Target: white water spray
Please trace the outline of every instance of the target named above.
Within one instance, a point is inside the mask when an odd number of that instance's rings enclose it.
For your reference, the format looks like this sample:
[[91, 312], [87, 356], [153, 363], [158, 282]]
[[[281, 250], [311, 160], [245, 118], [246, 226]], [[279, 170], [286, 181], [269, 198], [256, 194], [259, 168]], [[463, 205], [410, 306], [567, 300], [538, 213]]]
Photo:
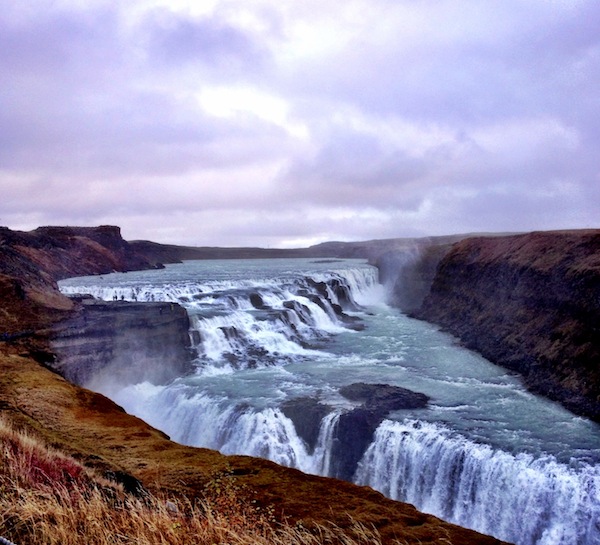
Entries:
[[597, 466], [584, 465], [576, 469], [559, 463], [551, 456], [537, 458], [523, 453], [515, 455], [473, 442], [442, 427], [417, 421], [393, 422], [388, 420], [381, 424], [356, 473], [356, 482], [374, 487], [389, 497], [412, 503], [419, 509], [458, 524], [522, 545], [554, 545], [558, 543], [588, 545], [599, 542], [598, 529], [600, 522], [600, 470]]
[[[600, 471], [595, 463], [600, 457], [600, 434], [594, 425], [547, 407], [544, 401], [523, 394], [522, 386], [485, 366], [486, 362], [468, 355], [429, 325], [413, 321], [381, 305], [382, 290], [375, 269], [337, 264], [335, 272], [321, 269], [306, 273], [289, 273], [297, 264], [232, 262], [216, 264], [187, 263], [160, 271], [71, 280], [60, 286], [65, 293], [89, 293], [107, 300], [171, 301], [183, 304], [190, 315], [193, 339], [199, 352], [198, 375], [181, 378], [164, 387], [144, 383], [104, 392], [130, 411], [169, 434], [175, 441], [232, 453], [259, 456], [312, 473], [330, 475], [332, 468], [331, 454], [341, 413], [349, 409], [337, 393], [341, 385], [357, 382], [389, 383], [426, 392], [435, 400], [417, 420], [405, 420], [405, 415], [393, 415], [398, 421], [384, 420], [356, 471], [355, 480], [440, 517], [522, 545], [600, 545]], [[279, 407], [285, 401], [300, 397], [316, 399], [333, 409], [320, 423], [313, 454]], [[355, 314], [368, 324], [365, 332], [347, 330]], [[370, 314], [361, 313], [360, 305], [371, 304]], [[269, 277], [269, 267], [280, 267]], [[244, 266], [251, 270], [249, 277], [244, 276]], [[464, 384], [472, 385], [466, 397]], [[447, 426], [430, 422], [447, 421]]]

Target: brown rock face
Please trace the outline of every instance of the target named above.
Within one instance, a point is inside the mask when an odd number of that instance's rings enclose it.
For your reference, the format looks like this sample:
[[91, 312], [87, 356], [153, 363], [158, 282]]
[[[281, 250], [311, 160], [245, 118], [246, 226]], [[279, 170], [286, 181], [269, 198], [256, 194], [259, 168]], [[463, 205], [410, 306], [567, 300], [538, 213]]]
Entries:
[[120, 228], [112, 226], [94, 227], [42, 227], [30, 232], [13, 231], [5, 227], [0, 227], [0, 296], [2, 303], [0, 310], [0, 334], [10, 336], [41, 327], [64, 317], [74, 308], [73, 303], [58, 291], [56, 281], [69, 277], [149, 268], [149, 263], [130, 249], [129, 244], [121, 237]]
[[51, 347], [57, 358], [50, 366], [75, 384], [91, 386], [89, 381], [93, 377], [96, 385], [111, 383], [124, 384], [146, 381], [156, 384], [163, 384], [192, 370], [188, 315], [184, 308], [179, 305], [167, 303], [107, 302], [90, 299], [84, 299], [80, 308], [67, 320], [60, 322], [50, 333]]
[[600, 421], [600, 259], [600, 230], [545, 232], [503, 237], [467, 239], [457, 243], [440, 263], [430, 293], [414, 316], [438, 324], [461, 339], [465, 345], [479, 352], [492, 361], [522, 374], [529, 388], [559, 402], [575, 412]]
[[[380, 532], [384, 543], [428, 544], [451, 542], [455, 545], [494, 545], [500, 541], [420, 513], [411, 505], [390, 500], [371, 489], [337, 480], [308, 475], [264, 460], [241, 456], [223, 456], [217, 452], [178, 445], [139, 419], [129, 415], [105, 397], [75, 385], [40, 365], [59, 367], [62, 373], [85, 376], [88, 356], [127, 341], [116, 332], [120, 323], [124, 330], [136, 327], [136, 321], [144, 316], [159, 327], [171, 328], [157, 306], [158, 317], [151, 311], [141, 311], [124, 302], [122, 309], [131, 311], [129, 316], [116, 317], [115, 305], [107, 304], [82, 313], [81, 305], [59, 294], [55, 281], [64, 277], [148, 268], [158, 260], [154, 256], [151, 263], [137, 254], [114, 227], [84, 228], [60, 228], [50, 227], [23, 234], [0, 227], [0, 414], [89, 466], [96, 468], [134, 491], [138, 483], [150, 490], [185, 495], [191, 499], [201, 498], [206, 487], [215, 476], [225, 474], [234, 479], [235, 485], [249, 491], [259, 506], [272, 509], [277, 519], [306, 524], [333, 523], [344, 529], [350, 528], [352, 519]], [[65, 359], [52, 362], [48, 337], [52, 329], [57, 343], [63, 343]], [[79, 354], [74, 348], [80, 343], [90, 345]], [[107, 315], [115, 322], [112, 326], [107, 325]]]

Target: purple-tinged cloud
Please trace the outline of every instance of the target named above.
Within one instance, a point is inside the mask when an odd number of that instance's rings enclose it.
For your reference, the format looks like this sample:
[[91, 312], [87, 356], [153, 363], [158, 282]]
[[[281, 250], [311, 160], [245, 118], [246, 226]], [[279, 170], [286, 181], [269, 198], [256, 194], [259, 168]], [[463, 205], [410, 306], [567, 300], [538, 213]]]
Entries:
[[39, 0], [31, 4], [0, 1], [0, 188], [0, 224], [29, 229], [41, 224], [120, 224], [126, 237], [195, 244], [279, 246], [333, 239], [373, 238], [466, 231], [505, 231], [598, 226], [600, 219], [600, 130], [598, 88], [600, 81], [600, 6], [591, 0], [477, 3], [452, 0], [315, 2], [217, 1], [212, 4], [140, 0], [126, 3]]

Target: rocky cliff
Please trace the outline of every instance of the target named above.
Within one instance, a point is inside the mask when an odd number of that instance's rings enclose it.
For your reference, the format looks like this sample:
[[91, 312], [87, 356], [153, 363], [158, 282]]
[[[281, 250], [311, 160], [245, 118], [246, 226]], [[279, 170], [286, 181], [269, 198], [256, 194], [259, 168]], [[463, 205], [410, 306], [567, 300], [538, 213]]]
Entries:
[[[163, 434], [125, 412], [105, 397], [80, 387], [45, 368], [52, 367], [78, 381], [85, 381], [90, 366], [113, 361], [107, 372], [123, 372], [127, 365], [133, 365], [136, 372], [148, 370], [147, 360], [137, 369], [132, 361], [114, 363], [115, 350], [137, 351], [125, 332], [135, 330], [136, 337], [140, 334], [138, 320], [149, 320], [148, 326], [182, 331], [180, 311], [170, 305], [139, 308], [134, 304], [117, 302], [105, 304], [70, 299], [60, 294], [55, 281], [64, 277], [146, 268], [169, 256], [165, 261], [175, 260], [177, 255], [154, 248], [144, 256], [122, 239], [118, 227], [94, 228], [42, 228], [27, 234], [0, 228], [0, 415], [85, 464], [122, 483], [127, 491], [137, 492], [142, 487], [169, 495], [182, 493], [193, 502], [202, 498], [206, 487], [225, 476], [237, 487], [252, 492], [256, 507], [271, 510], [276, 520], [306, 525], [332, 523], [343, 529], [350, 528], [354, 520], [380, 532], [384, 543], [429, 544], [448, 542], [458, 545], [494, 545], [502, 542], [418, 512], [413, 506], [393, 501], [366, 487], [359, 487], [343, 481], [312, 476], [263, 460], [240, 456], [225, 456], [213, 451], [182, 446], [172, 442]], [[99, 351], [99, 362], [89, 358]], [[176, 356], [174, 365], [182, 365], [182, 359]]]
[[438, 324], [461, 339], [466, 346], [479, 352], [492, 361], [521, 374], [530, 389], [558, 401], [576, 413], [600, 420], [600, 230], [544, 232], [502, 237], [478, 237], [463, 240], [455, 244], [440, 261], [430, 291], [414, 316]]
[[69, 277], [149, 268], [149, 263], [145, 258], [132, 251], [129, 243], [122, 238], [120, 228], [115, 226], [83, 227], [42, 227], [30, 232], [13, 231], [4, 227], [0, 227], [0, 250], [2, 257], [0, 273], [9, 274], [16, 271], [22, 277], [23, 267], [32, 274], [45, 274], [55, 280]]
[[434, 280], [438, 264], [443, 257], [451, 249], [451, 243], [446, 240], [427, 240], [415, 242], [402, 249], [396, 249], [385, 252], [375, 258], [373, 262], [378, 268], [380, 281], [388, 290], [389, 303], [399, 308], [405, 312], [412, 312], [420, 307]]
[[168, 303], [105, 302], [92, 299], [82, 299], [80, 310], [56, 325], [49, 333], [51, 350], [56, 356], [48, 365], [72, 382], [94, 388], [114, 382], [121, 385], [145, 381], [160, 385], [192, 371], [192, 357], [189, 335], [189, 319], [184, 307]]
[[131, 250], [128, 243], [122, 238], [119, 227], [111, 226], [94, 227], [42, 227], [30, 232], [13, 231], [5, 227], [0, 227], [0, 296], [2, 303], [0, 310], [0, 336], [9, 337], [39, 328], [44, 324], [67, 316], [75, 307], [72, 301], [60, 294], [56, 281], [68, 277], [150, 268], [150, 264], [146, 259]]

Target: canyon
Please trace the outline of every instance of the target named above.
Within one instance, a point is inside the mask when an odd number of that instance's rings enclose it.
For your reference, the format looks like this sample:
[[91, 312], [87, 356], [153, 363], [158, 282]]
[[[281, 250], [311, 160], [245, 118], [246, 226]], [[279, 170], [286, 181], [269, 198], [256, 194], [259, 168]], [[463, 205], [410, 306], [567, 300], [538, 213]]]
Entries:
[[559, 402], [577, 414], [600, 421], [600, 231], [582, 231], [544, 232], [494, 238], [478, 237], [465, 239], [453, 245], [440, 261], [430, 289], [421, 306], [413, 311], [414, 316], [438, 324], [461, 340], [467, 347], [477, 351], [490, 360], [520, 374], [530, 389]]
[[[202, 498], [207, 486], [224, 477], [253, 496], [256, 507], [272, 513], [276, 520], [301, 525], [333, 524], [350, 532], [355, 521], [377, 530], [384, 543], [432, 544], [448, 540], [455, 544], [494, 544], [502, 541], [449, 523], [418, 511], [412, 505], [388, 499], [376, 491], [340, 480], [309, 475], [262, 459], [245, 456], [226, 456], [212, 450], [184, 446], [171, 441], [166, 435], [126, 412], [103, 395], [81, 387], [64, 377], [80, 380], [85, 377], [90, 365], [107, 365], [112, 349], [119, 348], [122, 364], [106, 369], [109, 375], [123, 369], [141, 347], [126, 343], [128, 330], [139, 329], [138, 321], [146, 319], [165, 331], [185, 331], [185, 321], [175, 319], [180, 313], [177, 306], [138, 305], [116, 301], [97, 303], [81, 298], [68, 298], [59, 292], [56, 281], [65, 277], [158, 267], [165, 254], [136, 252], [134, 247], [122, 239], [118, 227], [103, 226], [98, 228], [42, 228], [25, 234], [4, 228], [0, 230], [0, 295], [2, 302], [0, 317], [0, 412], [15, 425], [122, 485], [130, 494], [139, 494], [146, 490], [190, 499]], [[183, 354], [177, 365], [187, 365], [189, 354]]]
[[[145, 241], [124, 242], [117, 227], [105, 226], [94, 228], [46, 227], [24, 234], [0, 227], [0, 321], [1, 349], [0, 410], [89, 464], [139, 487], [156, 487], [194, 497], [211, 476], [225, 468], [259, 493], [261, 503], [278, 505], [279, 516], [297, 520], [331, 521], [343, 526], [346, 515], [377, 528], [386, 540], [399, 535], [408, 543], [432, 543], [446, 535], [454, 543], [499, 543], [495, 540], [418, 513], [412, 506], [388, 500], [374, 491], [334, 479], [314, 477], [258, 459], [239, 456], [222, 456], [217, 452], [180, 446], [99, 394], [77, 387], [98, 370], [124, 381], [144, 373], [144, 363], [157, 353], [171, 363], [159, 374], [147, 378], [160, 383], [185, 370], [191, 360], [185, 312], [179, 305], [117, 301], [100, 302], [82, 297], [67, 298], [59, 292], [55, 281], [72, 276], [144, 269], [187, 259], [293, 257], [361, 257], [376, 265], [393, 304], [417, 318], [435, 323], [492, 361], [522, 375], [527, 387], [558, 401], [576, 413], [598, 420], [598, 325], [600, 297], [600, 231], [574, 231], [492, 236], [460, 236], [325, 244], [299, 250], [227, 249], [165, 246]], [[364, 403], [348, 418], [347, 435], [352, 436], [357, 421], [364, 421], [366, 432], [370, 434], [400, 393], [357, 384], [345, 394]], [[291, 419], [300, 423], [308, 442], [314, 441], [314, 430], [303, 414], [322, 414], [323, 407], [308, 399], [287, 408]]]

